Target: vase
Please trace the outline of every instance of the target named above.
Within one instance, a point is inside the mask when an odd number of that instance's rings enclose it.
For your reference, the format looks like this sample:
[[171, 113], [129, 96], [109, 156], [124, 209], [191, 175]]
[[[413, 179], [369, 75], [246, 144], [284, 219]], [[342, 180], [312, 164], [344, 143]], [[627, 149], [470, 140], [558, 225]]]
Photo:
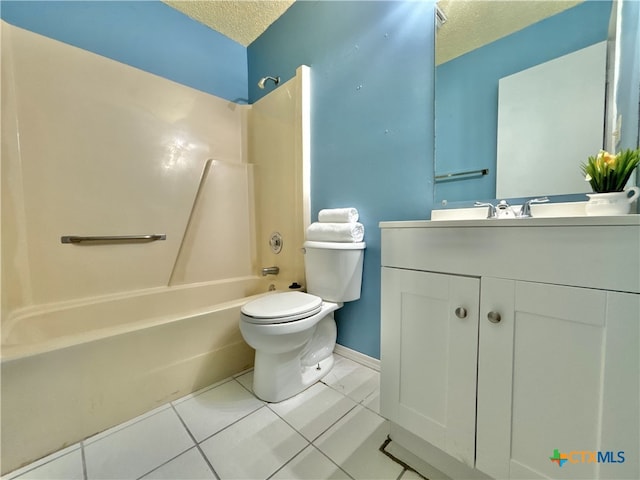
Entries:
[[597, 193], [587, 194], [589, 199], [585, 207], [586, 214], [590, 216], [603, 216], [624, 215], [629, 213], [631, 208], [631, 203], [640, 195], [640, 188], [634, 186], [622, 192]]

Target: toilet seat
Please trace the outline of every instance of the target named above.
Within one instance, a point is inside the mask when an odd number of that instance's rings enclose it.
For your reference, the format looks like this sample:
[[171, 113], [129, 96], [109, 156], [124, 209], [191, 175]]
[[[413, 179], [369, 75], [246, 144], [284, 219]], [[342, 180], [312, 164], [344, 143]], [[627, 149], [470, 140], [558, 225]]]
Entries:
[[273, 324], [289, 322], [302, 319], [307, 318], [320, 312], [322, 305], [322, 299], [317, 296], [301, 292], [282, 292], [259, 298], [248, 303], [241, 308], [241, 312], [245, 320], [251, 323], [260, 324]]

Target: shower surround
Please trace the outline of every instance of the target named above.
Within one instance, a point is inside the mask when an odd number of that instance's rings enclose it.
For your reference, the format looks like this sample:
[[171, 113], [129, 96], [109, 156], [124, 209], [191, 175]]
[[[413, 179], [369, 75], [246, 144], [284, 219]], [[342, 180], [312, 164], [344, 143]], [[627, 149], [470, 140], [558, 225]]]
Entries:
[[[86, 51], [35, 34], [2, 22], [2, 131], [1, 200], [2, 468], [5, 472], [253, 365], [253, 351], [243, 342], [238, 329], [239, 308], [250, 296], [266, 292], [270, 282], [280, 289], [295, 281], [305, 282], [300, 248], [308, 218], [308, 133], [308, 67], [299, 67], [297, 76], [252, 106], [235, 104]], [[149, 242], [61, 244], [62, 235], [100, 236], [166, 234], [166, 240]], [[280, 231], [285, 240], [283, 252], [275, 258], [266, 247], [271, 231]], [[280, 266], [279, 278], [266, 280], [256, 274], [266, 264]]]

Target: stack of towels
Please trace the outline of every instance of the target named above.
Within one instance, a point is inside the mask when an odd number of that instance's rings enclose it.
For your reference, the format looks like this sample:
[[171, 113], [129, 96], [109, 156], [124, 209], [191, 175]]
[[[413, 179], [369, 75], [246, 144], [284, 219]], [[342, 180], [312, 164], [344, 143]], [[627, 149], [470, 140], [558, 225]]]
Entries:
[[326, 209], [320, 210], [318, 217], [318, 221], [311, 224], [307, 230], [307, 240], [311, 241], [332, 242], [362, 242], [364, 237], [364, 226], [360, 223], [358, 223], [359, 215], [356, 208], [337, 208], [335, 209]]

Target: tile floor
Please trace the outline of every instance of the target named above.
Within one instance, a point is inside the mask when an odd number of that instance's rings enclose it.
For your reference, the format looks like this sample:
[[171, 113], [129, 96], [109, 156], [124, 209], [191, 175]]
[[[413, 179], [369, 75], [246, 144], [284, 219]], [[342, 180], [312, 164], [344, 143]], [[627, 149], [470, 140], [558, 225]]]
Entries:
[[238, 375], [177, 400], [6, 475], [2, 480], [32, 479], [62, 480], [123, 479], [349, 479], [362, 480], [379, 479], [408, 480], [421, 478], [418, 474], [401, 466], [379, 451], [388, 433], [388, 422], [379, 415], [379, 372], [337, 355], [334, 368], [324, 379], [297, 396], [277, 404], [268, 404], [258, 399], [251, 393], [253, 371]]

